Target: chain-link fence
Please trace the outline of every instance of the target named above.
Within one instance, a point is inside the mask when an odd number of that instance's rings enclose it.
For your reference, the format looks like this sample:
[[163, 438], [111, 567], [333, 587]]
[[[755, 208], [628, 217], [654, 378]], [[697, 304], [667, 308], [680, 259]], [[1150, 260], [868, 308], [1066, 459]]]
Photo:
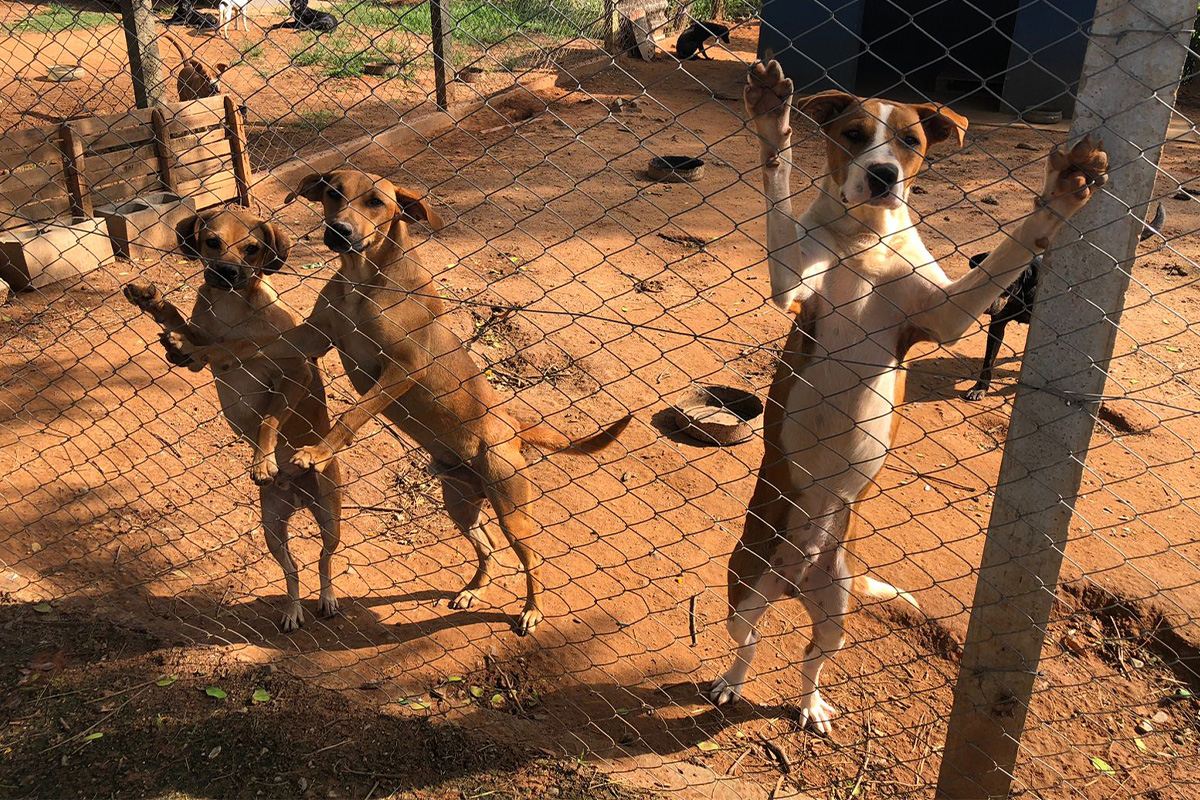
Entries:
[[1199, 797], [1197, 461], [1197, 97], [1190, 75], [1195, 9], [1173, 2], [874, 1], [479, 0], [191, 3], [159, 8], [129, 0], [116, 9], [98, 4], [0, 4], [0, 275], [12, 291], [0, 309], [0, 759], [3, 796], [710, 797]]

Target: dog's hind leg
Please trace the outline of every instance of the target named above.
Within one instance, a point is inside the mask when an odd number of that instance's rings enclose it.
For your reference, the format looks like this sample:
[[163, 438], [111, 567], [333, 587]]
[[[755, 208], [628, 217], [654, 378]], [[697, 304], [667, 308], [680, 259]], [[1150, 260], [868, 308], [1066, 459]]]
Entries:
[[252, 480], [258, 485], [266, 485], [274, 480], [279, 471], [275, 455], [279, 430], [288, 420], [308, 392], [315, 377], [315, 365], [306, 361], [302, 369], [291, 372], [283, 371], [271, 387], [270, 401], [263, 414], [258, 433], [253, 443], [254, 451], [251, 469]]
[[787, 593], [788, 583], [777, 573], [768, 569], [732, 611], [727, 621], [727, 631], [735, 643], [734, 661], [728, 670], [711, 685], [708, 692], [709, 699], [718, 706], [730, 703], [740, 698], [752, 664], [760, 637], [758, 623], [770, 604], [782, 598]]
[[262, 509], [262, 523], [268, 549], [284, 572], [289, 603], [280, 623], [283, 632], [291, 632], [300, 628], [303, 623], [303, 613], [300, 601], [300, 587], [297, 568], [288, 548], [289, 522], [300, 502], [297, 492], [293, 488], [285, 489], [274, 485], [260, 488], [260, 501]]
[[526, 578], [527, 589], [525, 606], [516, 626], [517, 633], [522, 636], [532, 633], [544, 617], [539, 603], [543, 585], [538, 575], [542, 562], [541, 556], [528, 544], [537, 531], [537, 525], [527, 510], [533, 498], [533, 486], [522, 472], [526, 464], [514, 438], [507, 443], [488, 447], [483, 455], [480, 473], [486, 494], [494, 509], [499, 526], [521, 562]]
[[988, 328], [986, 349], [980, 374], [975, 385], [964, 394], [965, 399], [969, 401], [977, 401], [982, 399], [989, 390], [998, 353], [1002, 343], [1006, 327], [1010, 320], [999, 316], [991, 320]]
[[441, 480], [446, 511], [456, 526], [471, 543], [477, 556], [477, 567], [475, 575], [450, 603], [449, 608], [458, 610], [471, 608], [479, 603], [491, 581], [494, 546], [482, 522], [482, 504], [485, 499], [483, 488], [475, 476], [463, 479], [444, 475]]
[[332, 558], [340, 544], [340, 529], [342, 504], [340, 466], [335, 457], [322, 472], [313, 472], [316, 495], [310, 503], [310, 509], [319, 527], [322, 540], [322, 548], [319, 560], [320, 591], [317, 608], [319, 616], [328, 617], [336, 615], [339, 609], [332, 578]]
[[845, 641], [844, 619], [848, 612], [852, 581], [845, 552], [840, 542], [829, 542], [824, 550], [810, 555], [810, 562], [799, 583], [800, 597], [812, 620], [812, 634], [810, 643], [805, 652], [801, 672], [801, 696], [799, 709], [802, 723], [823, 735], [829, 734], [836, 711], [820, 696], [819, 681], [822, 670], [827, 660], [841, 650]]

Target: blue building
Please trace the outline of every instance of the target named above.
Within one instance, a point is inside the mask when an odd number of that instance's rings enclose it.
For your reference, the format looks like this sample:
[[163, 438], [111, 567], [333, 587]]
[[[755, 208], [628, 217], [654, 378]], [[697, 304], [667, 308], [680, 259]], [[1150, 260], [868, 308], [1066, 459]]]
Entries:
[[1066, 115], [1072, 111], [1087, 43], [1086, 31], [1096, 8], [1093, 0], [773, 0], [763, 0], [759, 55], [774, 54], [802, 93], [838, 88], [865, 96], [884, 95], [900, 100], [930, 98], [945, 102], [964, 101], [1016, 113], [1036, 108], [1060, 109]]

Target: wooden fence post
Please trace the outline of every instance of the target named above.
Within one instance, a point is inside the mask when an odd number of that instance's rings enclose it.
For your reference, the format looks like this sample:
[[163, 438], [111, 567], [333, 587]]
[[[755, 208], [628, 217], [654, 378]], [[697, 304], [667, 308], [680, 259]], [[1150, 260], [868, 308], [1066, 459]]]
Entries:
[[94, 209], [85, 170], [85, 152], [82, 140], [69, 122], [63, 122], [59, 129], [59, 145], [63, 158], [64, 176], [70, 203], [71, 212], [74, 217], [89, 218], [94, 216]]
[[450, 0], [429, 0], [430, 4], [432, 45], [434, 62], [436, 103], [439, 109], [444, 110], [448, 109], [448, 85], [454, 78], [452, 51], [452, 36], [451, 29], [453, 22], [450, 12]]
[[231, 158], [236, 184], [239, 203], [246, 208], [250, 206], [250, 184], [251, 172], [249, 160], [246, 150], [246, 134], [240, 111], [232, 96], [225, 95], [224, 102], [226, 135], [230, 145]]
[[169, 126], [161, 109], [156, 107], [152, 113], [152, 127], [154, 132], [156, 156], [160, 181], [166, 191], [177, 193], [178, 185], [174, 169], [175, 156], [170, 140]]
[[619, 27], [617, 0], [604, 0], [605, 39], [604, 40], [605, 50], [612, 55], [616, 55], [618, 46], [617, 42], [617, 38]]
[[[1072, 141], [1088, 133], [1104, 140], [1110, 159], [1110, 182], [1065, 229], [1042, 271], [1021, 373], [1022, 388], [1015, 401], [972, 610], [939, 779], [938, 797], [960, 800], [1007, 797], [1026, 720], [1083, 469], [1114, 344], [1136, 248], [1196, 14], [1195, 0], [1159, 0], [1153, 4], [1098, 0], [1071, 132]], [[1069, 241], [1075, 231], [1087, 232], [1087, 240]]]
[[140, 108], [148, 108], [167, 103], [165, 73], [157, 48], [157, 21], [152, 11], [152, 0], [121, 0], [121, 11], [132, 79], [136, 106]]

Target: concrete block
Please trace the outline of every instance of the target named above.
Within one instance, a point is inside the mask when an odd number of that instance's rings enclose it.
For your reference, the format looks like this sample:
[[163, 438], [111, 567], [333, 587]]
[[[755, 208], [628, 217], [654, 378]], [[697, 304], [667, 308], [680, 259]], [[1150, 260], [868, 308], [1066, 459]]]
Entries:
[[176, 226], [183, 220], [195, 214], [195, 200], [190, 197], [183, 197], [167, 192], [144, 195], [124, 202], [97, 207], [94, 213], [105, 220], [114, 251], [119, 255], [129, 258], [157, 257], [175, 250], [178, 244]]
[[0, 278], [17, 291], [29, 288], [39, 288], [63, 280], [74, 280], [111, 261], [115, 254], [103, 220], [95, 218], [54, 220], [0, 232]]

